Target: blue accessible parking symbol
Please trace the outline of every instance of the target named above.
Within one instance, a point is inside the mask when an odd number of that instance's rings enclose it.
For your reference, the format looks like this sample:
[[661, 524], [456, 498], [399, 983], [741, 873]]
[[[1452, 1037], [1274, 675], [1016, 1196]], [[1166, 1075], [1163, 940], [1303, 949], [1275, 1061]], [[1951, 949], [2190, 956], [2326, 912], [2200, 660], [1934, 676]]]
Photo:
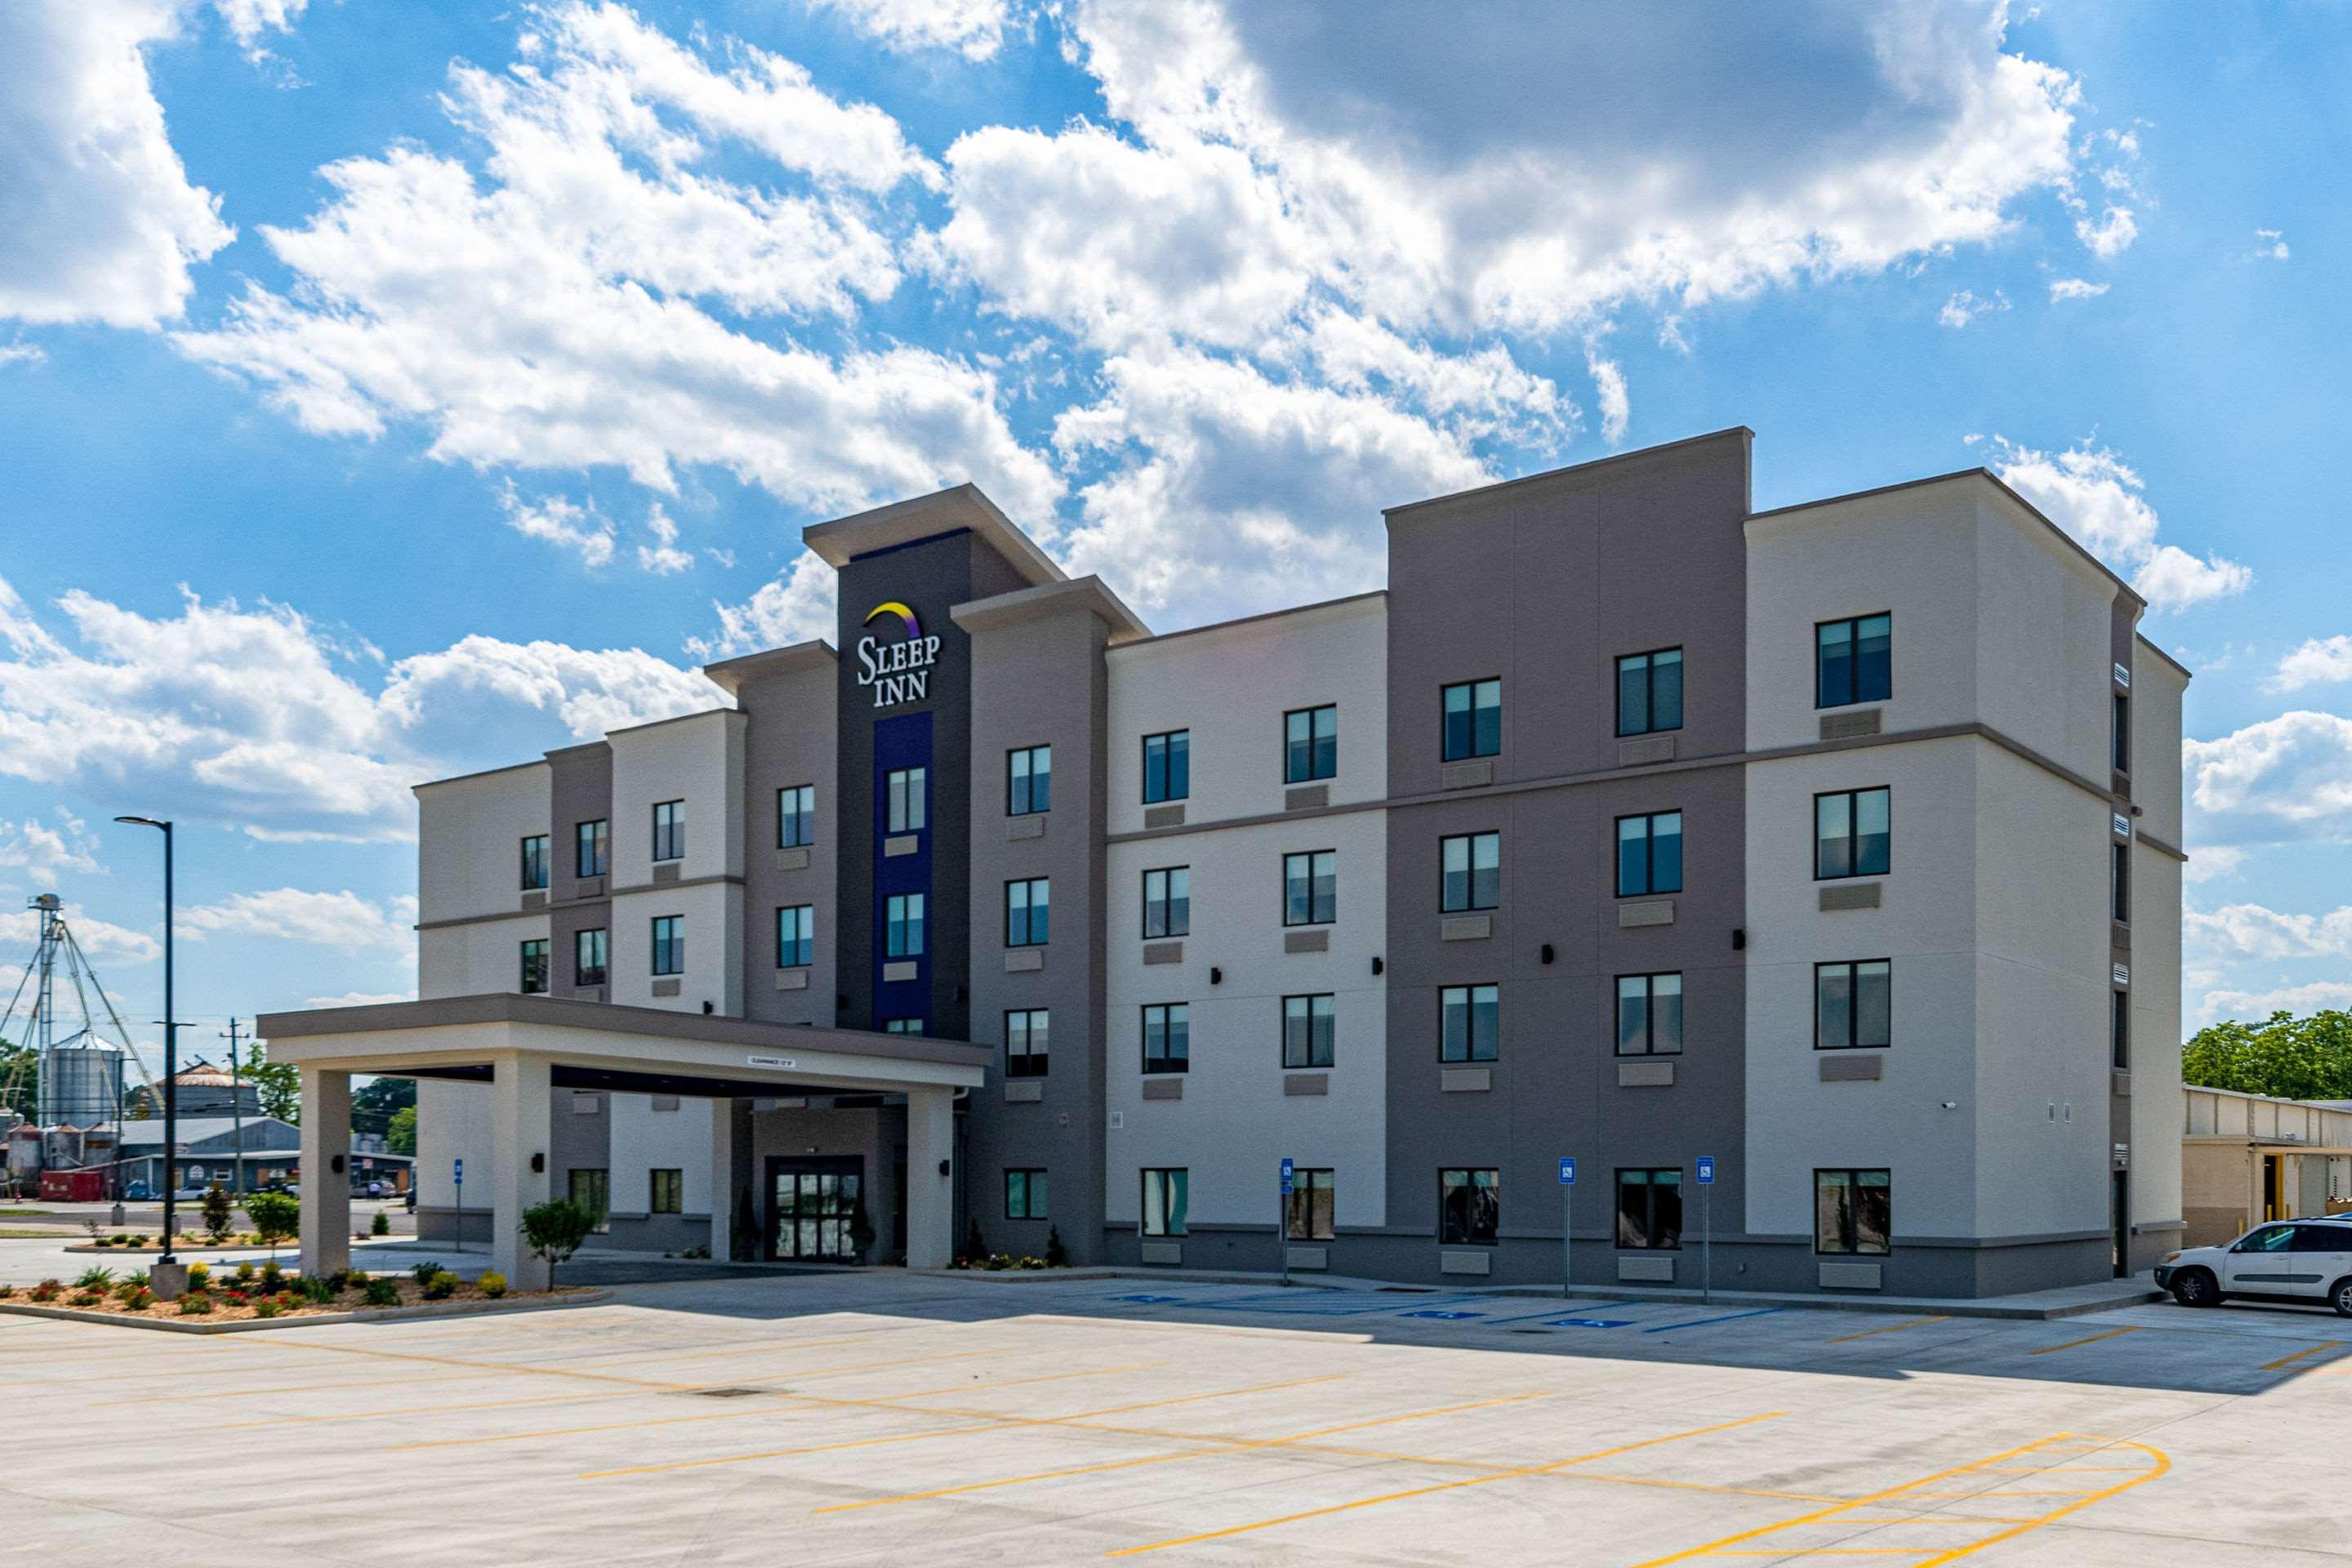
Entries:
[[1562, 1157], [1559, 1163], [1559, 1183], [1563, 1185], [1573, 1185], [1577, 1179], [1577, 1161], [1571, 1157]]
[[1696, 1163], [1696, 1179], [1697, 1184], [1712, 1184], [1716, 1178], [1716, 1162], [1714, 1156], [1697, 1156]]

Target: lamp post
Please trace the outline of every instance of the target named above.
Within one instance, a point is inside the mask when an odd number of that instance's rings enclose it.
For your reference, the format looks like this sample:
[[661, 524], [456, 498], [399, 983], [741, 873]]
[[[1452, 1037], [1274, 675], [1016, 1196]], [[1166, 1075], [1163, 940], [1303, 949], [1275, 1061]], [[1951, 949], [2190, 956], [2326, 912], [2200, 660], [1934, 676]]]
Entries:
[[114, 820], [122, 824], [155, 827], [163, 834], [163, 931], [164, 1124], [161, 1167], [163, 1191], [163, 1247], [158, 1261], [166, 1267], [177, 1263], [173, 1244], [176, 1236], [173, 1167], [176, 1152], [176, 1024], [173, 993], [173, 857], [172, 822], [138, 816], [119, 816]]

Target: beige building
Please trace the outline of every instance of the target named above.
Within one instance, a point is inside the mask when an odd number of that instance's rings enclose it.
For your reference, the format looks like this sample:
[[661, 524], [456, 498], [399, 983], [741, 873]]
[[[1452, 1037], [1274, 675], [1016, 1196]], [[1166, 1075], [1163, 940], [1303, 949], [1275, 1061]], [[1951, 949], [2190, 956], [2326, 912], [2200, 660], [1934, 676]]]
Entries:
[[2352, 1101], [2300, 1101], [2194, 1086], [2183, 1087], [2182, 1198], [2187, 1247], [2225, 1244], [2259, 1222], [2326, 1215], [2352, 1209]]

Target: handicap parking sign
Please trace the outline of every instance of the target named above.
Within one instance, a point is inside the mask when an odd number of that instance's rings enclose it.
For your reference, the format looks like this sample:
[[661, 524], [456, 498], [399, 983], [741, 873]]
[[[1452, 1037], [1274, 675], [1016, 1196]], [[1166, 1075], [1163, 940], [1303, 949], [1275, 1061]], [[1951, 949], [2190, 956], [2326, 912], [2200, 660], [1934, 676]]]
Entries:
[[1696, 1160], [1696, 1184], [1712, 1184], [1716, 1178], [1716, 1161], [1714, 1156], [1699, 1156]]
[[1577, 1163], [1573, 1157], [1562, 1157], [1559, 1163], [1559, 1183], [1565, 1185], [1573, 1185], [1577, 1179]]
[[1281, 1190], [1286, 1195], [1294, 1192], [1294, 1161], [1288, 1157], [1284, 1157], [1280, 1163], [1280, 1179]]

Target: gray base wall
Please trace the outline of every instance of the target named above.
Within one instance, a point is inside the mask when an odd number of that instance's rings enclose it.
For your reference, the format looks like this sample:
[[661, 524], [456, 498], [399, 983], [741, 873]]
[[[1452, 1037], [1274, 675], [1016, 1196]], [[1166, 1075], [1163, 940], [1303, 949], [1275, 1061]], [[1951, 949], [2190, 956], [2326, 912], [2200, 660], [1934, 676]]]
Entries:
[[604, 1246], [644, 1251], [681, 1252], [712, 1244], [711, 1216], [705, 1215], [631, 1215], [616, 1214], [608, 1216], [609, 1234], [591, 1239]]

